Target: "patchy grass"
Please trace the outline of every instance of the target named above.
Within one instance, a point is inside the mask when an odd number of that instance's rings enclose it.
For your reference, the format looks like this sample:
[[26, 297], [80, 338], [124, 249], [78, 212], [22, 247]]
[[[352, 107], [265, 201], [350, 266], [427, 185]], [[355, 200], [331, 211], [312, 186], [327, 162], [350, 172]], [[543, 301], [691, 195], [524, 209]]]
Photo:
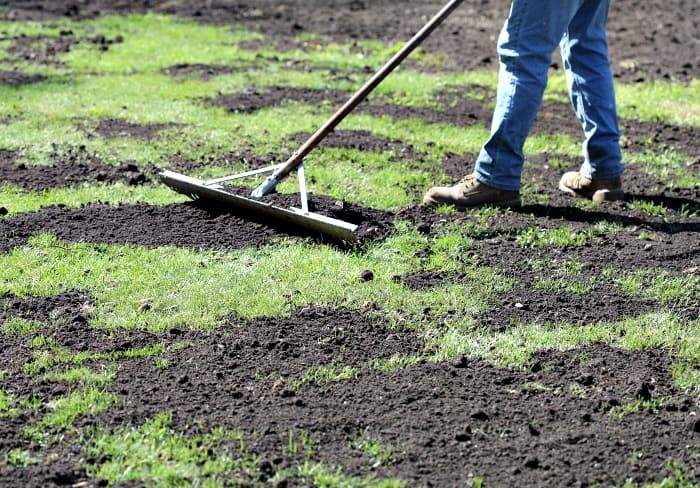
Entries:
[[[591, 280], [578, 260], [536, 260], [529, 264], [539, 275], [533, 287], [585, 295], [605, 281], [629, 295], [659, 300], [660, 311], [636, 317], [610, 317], [609, 322], [583, 326], [564, 323], [522, 324], [497, 333], [478, 324], [476, 319], [498, 296], [518, 285], [518, 278], [477, 264], [480, 241], [504, 233], [530, 252], [584, 247], [624, 229], [613, 217], [582, 229], [538, 226], [536, 217], [524, 228], [496, 231], [488, 222], [509, 211], [490, 208], [459, 212], [443, 207], [437, 213], [462, 220], [427, 235], [400, 221], [392, 238], [352, 252], [309, 241], [278, 241], [260, 249], [220, 252], [63, 242], [51, 235], [36, 235], [28, 244], [0, 255], [0, 296], [48, 297], [67, 290], [84, 289], [95, 302], [88, 326], [110, 330], [217, 329], [225, 318], [285, 317], [304, 306], [322, 305], [361, 311], [390, 326], [411, 329], [431, 342], [424, 355], [396, 355], [367, 362], [367, 368], [403, 372], [422, 360], [447, 361], [461, 354], [511, 368], [526, 368], [533, 354], [544, 349], [569, 349], [598, 342], [635, 351], [657, 349], [667, 352], [676, 386], [695, 399], [700, 393], [700, 322], [675, 313], [676, 307], [697, 304], [700, 284], [696, 271], [679, 274], [657, 269], [626, 272], [610, 268]], [[337, 108], [330, 103], [313, 106], [293, 101], [247, 113], [230, 113], [209, 103], [213, 97], [278, 86], [353, 91], [366, 80], [365, 66], [380, 66], [399, 46], [370, 41], [342, 42], [302, 33], [288, 50], [279, 51], [259, 33], [237, 27], [201, 24], [159, 14], [40, 22], [0, 22], [0, 68], [42, 74], [47, 80], [25, 86], [0, 86], [0, 149], [18, 151], [20, 163], [46, 165], [61, 149], [81, 147], [109, 165], [126, 161], [169, 167], [177, 160], [212, 161], [195, 174], [212, 178], [246, 167], [236, 154], [286, 155], [295, 149], [291, 134], [315, 131]], [[124, 351], [75, 352], [63, 346], [35, 320], [12, 317], [0, 324], [0, 336], [29, 350], [26, 362], [4, 365], [0, 377], [0, 418], [16, 420], [21, 413], [33, 418], [23, 428], [26, 445], [0, 450], [3, 462], [18, 468], [44, 462], [51, 446], [69, 444], [84, 453], [89, 474], [110, 484], [132, 483], [150, 486], [252, 484], [259, 482], [259, 457], [246, 441], [251, 434], [208, 426], [204, 433], [175, 432], [168, 411], [140, 425], [82, 426], [81, 420], [107, 411], [125, 400], [107, 390], [119, 375], [120, 362], [144, 358], [165, 374], [174, 365], [168, 351], [189, 347], [188, 343], [137, 345]], [[375, 208], [394, 209], [415, 203], [429, 184], [448, 181], [440, 163], [447, 154], [477, 153], [489, 131], [479, 124], [461, 127], [415, 119], [400, 120], [357, 113], [345, 119], [341, 129], [362, 130], [412, 146], [417, 156], [326, 147], [309, 155], [306, 168], [309, 190]], [[0, 204], [11, 216], [51, 205], [80, 206], [93, 202], [172, 204], [186, 199], [161, 185], [87, 184], [32, 193], [6, 183], [0, 185]], [[620, 117], [700, 128], [700, 92], [696, 79], [685, 86], [665, 81], [616, 86]], [[472, 86], [496, 90], [496, 72], [441, 73], [399, 69], [376, 92], [396, 105], [439, 109], [435, 94], [453, 87], [468, 87], [468, 95], [489, 107], [493, 100]], [[299, 461], [278, 471], [266, 482], [339, 487], [402, 487], [408, 484], [400, 479], [345, 475], [342, 468], [315, 461], [313, 432], [290, 432], [283, 453]], [[626, 163], [673, 187], [695, 188], [700, 182], [692, 157], [670, 146], [659, 149], [651, 138], [640, 152], [625, 153]], [[39, 65], [15, 58], [9, 50], [15, 35], [61, 37], [61, 31], [72, 31], [76, 38], [123, 36], [106, 51], [87, 41], [57, 55], [56, 64]], [[562, 171], [580, 152], [580, 141], [562, 134], [529, 138], [524, 149], [529, 158], [543, 153], [562, 155], [549, 163]], [[384, 444], [378, 434], [364, 429], [349, 443], [372, 469], [391, 467], [401, 446]], [[117, 119], [136, 124], [175, 123], [151, 138], [103, 137], [94, 131], [102, 119]], [[360, 370], [339, 364], [311, 365], [294, 384], [298, 388], [354, 380]], [[395, 277], [423, 271], [462, 276], [461, 281], [413, 291]], [[184, 62], [226, 66], [228, 72], [206, 78], [166, 75], [163, 69]], [[36, 386], [66, 389], [57, 397], [21, 396], [4, 383], [14, 373]], [[639, 197], [627, 203], [628, 208], [657, 219], [674, 215], [675, 208]], [[684, 466], [669, 460], [667, 478], [651, 487], [691, 486]], [[566, 102], [566, 81], [561, 73], [550, 78], [545, 98]], [[659, 407], [663, 399], [618, 406], [610, 415], [619, 416]], [[440, 67], [440, 57], [422, 51], [415, 59], [424, 66]], [[571, 203], [583, 211], [605, 212], [604, 207], [583, 200]], [[700, 207], [685, 202], [678, 213], [687, 218], [698, 217]], [[660, 231], [640, 230], [638, 239], [658, 243]], [[358, 275], [369, 268], [376, 277], [371, 282], [358, 283]], [[565, 393], [581, 399], [588, 393], [574, 384]], [[290, 179], [279, 186], [282, 192], [296, 192], [296, 183]], [[542, 384], [519, 385], [521, 391], [547, 391]], [[469, 475], [469, 485], [484, 486], [484, 479]], [[253, 50], [240, 47], [246, 41], [263, 41]], [[545, 205], [549, 196], [542, 194], [529, 202]]]
[[[36, 237], [29, 245], [0, 256], [0, 294], [11, 293], [20, 296], [49, 296], [65, 289], [81, 289], [89, 291], [95, 300], [93, 326], [103, 328], [140, 328], [157, 331], [173, 328], [211, 329], [219, 324], [223, 317], [232, 312], [241, 317], [286, 316], [298, 307], [312, 304], [359, 309], [367, 302], [377, 303], [381, 316], [398, 325], [417, 327], [424, 318], [423, 311], [430, 307], [432, 317], [439, 317], [449, 310], [460, 310], [465, 318], [480, 308], [490, 294], [509, 287], [510, 283], [487, 268], [469, 269], [462, 264], [470, 279], [462, 283], [437, 287], [420, 293], [414, 293], [406, 286], [394, 281], [393, 276], [414, 271], [421, 261], [412, 255], [428, 243], [427, 238], [412, 230], [373, 247], [366, 253], [339, 253], [334, 247], [304, 242], [283, 242], [260, 250], [247, 249], [230, 253], [202, 252], [172, 248], [146, 249], [137, 247], [77, 244], [67, 244], [49, 236]], [[372, 269], [376, 278], [361, 286], [353, 286], [364, 269]], [[413, 246], [414, 252], [397, 252], [394, 244], [403, 240], [405, 250]], [[192, 269], [198, 269], [198, 280], [192, 281]], [[140, 306], [146, 301], [152, 304], [149, 311]], [[434, 260], [445, 259], [436, 251]], [[135, 273], [143, 278], [133, 281]], [[288, 290], [294, 290], [290, 302]], [[437, 251], [444, 241], [437, 241]]]

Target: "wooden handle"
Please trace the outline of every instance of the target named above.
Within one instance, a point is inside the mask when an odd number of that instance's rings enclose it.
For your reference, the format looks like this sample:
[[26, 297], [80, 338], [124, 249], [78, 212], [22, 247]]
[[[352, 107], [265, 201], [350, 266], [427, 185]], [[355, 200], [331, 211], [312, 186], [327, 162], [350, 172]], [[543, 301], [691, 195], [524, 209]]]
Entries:
[[409, 55], [461, 4], [463, 0], [452, 0], [443, 7], [423, 28], [410, 39], [402, 49], [398, 52], [360, 89], [314, 134], [271, 176], [278, 182], [284, 178], [299, 165], [306, 156], [343, 120]]

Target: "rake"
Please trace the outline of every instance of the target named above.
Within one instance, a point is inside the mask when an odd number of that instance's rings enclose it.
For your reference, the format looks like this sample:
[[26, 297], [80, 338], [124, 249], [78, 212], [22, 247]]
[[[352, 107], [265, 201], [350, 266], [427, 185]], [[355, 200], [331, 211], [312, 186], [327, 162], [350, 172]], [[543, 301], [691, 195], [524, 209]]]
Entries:
[[[168, 170], [159, 173], [160, 179], [169, 187], [194, 199], [214, 201], [231, 206], [241, 217], [252, 219], [269, 218], [276, 221], [326, 235], [338, 240], [350, 243], [355, 242], [358, 226], [352, 223], [311, 212], [309, 208], [303, 161], [306, 156], [343, 120], [412, 52], [461, 4], [463, 0], [451, 0], [410, 39], [402, 49], [398, 52], [320, 128], [284, 163], [209, 180], [202, 180]], [[273, 191], [279, 182], [286, 178], [293, 170], [297, 171], [299, 183], [300, 208], [293, 207], [285, 208], [260, 199]], [[245, 178], [258, 176], [267, 173], [271, 173], [248, 197], [237, 194], [227, 189], [221, 184]]]

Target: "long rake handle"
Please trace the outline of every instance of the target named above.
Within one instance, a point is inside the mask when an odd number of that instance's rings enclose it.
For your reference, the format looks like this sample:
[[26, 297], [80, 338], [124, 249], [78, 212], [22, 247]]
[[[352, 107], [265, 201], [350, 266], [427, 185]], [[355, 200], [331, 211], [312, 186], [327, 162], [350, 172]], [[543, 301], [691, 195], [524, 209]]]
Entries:
[[464, 0], [451, 0], [418, 32], [410, 39], [402, 49], [398, 52], [361, 88], [276, 171], [270, 176], [253, 192], [252, 196], [261, 197], [274, 189], [278, 182], [285, 178], [289, 173], [298, 167], [306, 156], [343, 120], [408, 56], [460, 5]]

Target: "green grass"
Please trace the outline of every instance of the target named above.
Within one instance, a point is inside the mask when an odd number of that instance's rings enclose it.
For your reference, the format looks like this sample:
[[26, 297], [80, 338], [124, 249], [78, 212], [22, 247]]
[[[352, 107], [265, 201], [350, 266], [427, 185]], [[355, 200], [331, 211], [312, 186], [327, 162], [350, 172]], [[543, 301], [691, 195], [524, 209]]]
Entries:
[[93, 387], [82, 391], [73, 391], [65, 396], [50, 401], [46, 406], [47, 412], [38, 424], [27, 426], [24, 431], [25, 438], [41, 444], [45, 443], [50, 435], [59, 434], [71, 428], [76, 419], [80, 416], [97, 414], [106, 410], [119, 401], [116, 396]]
[[650, 313], [612, 323], [600, 323], [592, 325], [574, 325], [563, 323], [536, 325], [521, 325], [513, 327], [500, 334], [492, 334], [488, 331], [462, 329], [451, 329], [435, 340], [435, 359], [446, 360], [461, 354], [491, 361], [502, 366], [521, 368], [527, 365], [534, 352], [549, 349], [565, 350], [600, 342], [628, 350], [643, 351], [659, 348], [664, 349], [673, 363], [672, 374], [679, 388], [695, 390], [695, 395], [699, 392], [700, 385], [697, 381], [700, 377], [700, 320], [688, 322], [676, 319], [671, 313]]
[[4, 334], [21, 336], [29, 334], [35, 331], [41, 327], [41, 323], [34, 321], [25, 319], [18, 317], [13, 317], [0, 324], [0, 331]]
[[[153, 486], [183, 486], [188, 485], [225, 486], [221, 475], [231, 471], [254, 478], [256, 458], [247, 452], [242, 433], [217, 429], [206, 435], [189, 437], [173, 432], [170, 427], [171, 417], [170, 413], [164, 413], [136, 428], [124, 428], [111, 432], [97, 432], [89, 443], [86, 450], [88, 454], [97, 457], [107, 457], [108, 461], [89, 469], [92, 475], [106, 480], [112, 485], [133, 481], [137, 481]], [[223, 442], [232, 442], [240, 447], [230, 451], [222, 449]]]
[[44, 374], [41, 379], [45, 382], [51, 382], [100, 386], [104, 386], [111, 383], [116, 375], [116, 370], [115, 366], [104, 368], [97, 373], [89, 368], [83, 366], [69, 369], [58, 372]]
[[531, 247], [533, 248], [545, 246], [564, 247], [579, 247], [584, 245], [592, 236], [592, 231], [573, 231], [570, 227], [564, 226], [551, 229], [541, 229], [534, 226], [530, 226], [519, 230], [516, 240], [523, 247]]
[[315, 366], [307, 370], [299, 381], [293, 385], [297, 388], [307, 385], [321, 385], [339, 381], [344, 381], [355, 378], [359, 375], [360, 369], [351, 367], [339, 365], [332, 365], [328, 366]]
[[15, 414], [18, 412], [16, 408], [14, 408], [15, 401], [13, 397], [4, 390], [0, 388], [0, 418], [10, 416]]
[[143, 202], [155, 205], [164, 205], [186, 201], [186, 197], [182, 196], [163, 186], [126, 186], [122, 184], [98, 184], [69, 188], [56, 188], [40, 192], [28, 191], [8, 185], [0, 185], [0, 206], [5, 207], [10, 215], [37, 211], [43, 207], [57, 205], [61, 205], [69, 207], [79, 207], [86, 204], [97, 202], [112, 204], [131, 204]]
[[[79, 244], [69, 244], [48, 236], [37, 237], [26, 246], [0, 256], [0, 294], [11, 293], [21, 296], [49, 296], [66, 289], [88, 290], [95, 299], [92, 326], [111, 329], [138, 328], [159, 331], [171, 328], [210, 329], [219, 325], [222, 318], [232, 312], [243, 318], [289, 315], [295, 308], [311, 304], [360, 309], [366, 302], [374, 302], [388, 321], [415, 327], [424, 310], [430, 307], [432, 317], [439, 317], [448, 310], [460, 310], [465, 318], [479, 309], [489, 295], [509, 287], [510, 283], [487, 268], [462, 268], [470, 277], [462, 283], [437, 287], [418, 293], [393, 280], [393, 276], [415, 271], [421, 260], [395, 250], [395, 242], [411, 240], [416, 251], [426, 246], [427, 238], [413, 231], [406, 232], [373, 247], [366, 253], [339, 253], [334, 247], [305, 242], [283, 242], [259, 250], [249, 249], [229, 253], [201, 252], [171, 248], [147, 249], [137, 247]], [[360, 272], [366, 269], [374, 270], [375, 279], [367, 283], [357, 283]], [[145, 300], [153, 305], [146, 311], [140, 306]], [[197, 269], [197, 280], [192, 280], [192, 269]], [[441, 259], [439, 252], [434, 259]]]
[[393, 459], [394, 447], [379, 440], [373, 437], [367, 429], [363, 429], [358, 436], [352, 443], [352, 447], [360, 452], [369, 459], [373, 468], [377, 468], [381, 466], [387, 466], [393, 464]]

